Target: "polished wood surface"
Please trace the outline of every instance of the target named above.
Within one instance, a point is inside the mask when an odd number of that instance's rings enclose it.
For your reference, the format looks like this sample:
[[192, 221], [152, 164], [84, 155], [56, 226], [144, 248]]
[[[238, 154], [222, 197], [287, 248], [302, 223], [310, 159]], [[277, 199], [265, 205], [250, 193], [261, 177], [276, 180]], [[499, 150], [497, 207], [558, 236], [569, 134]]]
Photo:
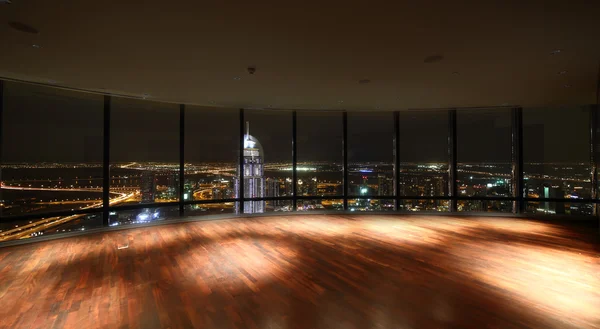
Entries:
[[296, 215], [182, 223], [95, 234], [0, 249], [0, 328], [365, 328], [600, 328], [600, 251], [596, 230], [581, 227], [505, 218], [374, 215]]

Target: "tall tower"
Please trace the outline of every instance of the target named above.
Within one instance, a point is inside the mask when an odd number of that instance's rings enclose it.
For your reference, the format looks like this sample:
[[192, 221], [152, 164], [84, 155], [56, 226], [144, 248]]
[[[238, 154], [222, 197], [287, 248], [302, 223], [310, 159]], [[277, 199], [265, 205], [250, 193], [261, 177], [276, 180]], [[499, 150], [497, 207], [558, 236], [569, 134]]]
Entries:
[[[243, 178], [240, 174], [240, 167], [237, 171], [237, 175], [235, 183], [235, 188], [236, 198], [239, 198], [239, 179], [243, 179], [244, 195], [245, 198], [265, 198], [265, 185], [263, 155], [263, 149], [259, 141], [249, 134], [249, 122], [246, 122], [247, 133], [244, 136], [243, 163]], [[244, 213], [263, 213], [265, 209], [265, 201], [245, 201], [243, 209]], [[236, 205], [236, 213], [239, 213], [239, 202]]]
[[155, 173], [151, 171], [143, 171], [141, 175], [140, 183], [141, 201], [143, 203], [151, 203], [155, 201], [156, 187], [156, 180]]

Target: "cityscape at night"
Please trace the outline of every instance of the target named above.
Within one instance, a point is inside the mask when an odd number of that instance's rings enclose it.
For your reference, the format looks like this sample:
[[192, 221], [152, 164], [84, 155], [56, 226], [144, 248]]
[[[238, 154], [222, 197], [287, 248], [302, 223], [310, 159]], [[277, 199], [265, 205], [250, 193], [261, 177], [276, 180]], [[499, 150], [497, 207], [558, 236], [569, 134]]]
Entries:
[[[0, 241], [29, 238], [42, 235], [179, 218], [181, 214], [180, 201], [184, 203], [183, 216], [301, 211], [400, 212], [451, 212], [450, 197], [455, 198], [457, 212], [512, 213], [514, 209], [513, 197], [512, 128], [511, 109], [462, 109], [451, 119], [449, 110], [344, 112], [332, 111], [244, 110], [244, 121], [240, 123], [240, 110], [188, 106], [183, 122], [178, 105], [117, 97], [111, 100], [109, 150], [104, 150], [103, 96], [17, 83], [6, 83], [4, 87], [3, 139], [0, 199]], [[590, 106], [567, 108], [528, 108], [523, 110], [523, 197], [528, 199], [523, 205], [523, 212], [531, 214], [588, 216], [593, 214], [593, 204], [579, 201], [593, 199], [589, 145], [572, 141], [589, 141]], [[455, 185], [449, 184], [449, 123], [454, 120], [457, 147]], [[296, 125], [296, 174], [293, 173], [292, 122]], [[184, 144], [184, 164], [183, 183], [179, 174], [181, 140]], [[399, 171], [395, 166], [395, 133], [399, 137]], [[107, 224], [103, 198], [104, 189], [108, 189], [109, 211]], [[108, 179], [104, 177], [103, 154], [109, 158]], [[566, 110], [572, 120], [567, 123], [560, 121]], [[238, 203], [242, 189], [246, 200], [243, 205]], [[244, 173], [240, 175], [240, 155]], [[244, 149], [240, 154], [240, 138]]]
[[88, 1], [0, 0], [0, 265], [0, 328], [130, 329], [283, 329], [436, 328], [600, 329], [600, 1], [359, 1]]
[[[3, 164], [2, 169], [3, 178], [0, 204], [3, 216], [7, 217], [61, 211], [102, 208], [102, 164], [73, 164], [41, 163], [37, 164]], [[590, 199], [590, 182], [586, 178], [590, 165], [581, 164], [527, 164], [528, 168], [539, 169], [531, 173], [525, 172], [525, 187], [530, 198], [566, 198], [565, 202], [527, 202], [526, 212], [533, 213], [592, 215], [592, 204], [568, 202], [569, 199]], [[111, 166], [110, 206], [146, 203], [178, 202], [179, 186], [178, 164], [133, 162]], [[400, 163], [399, 192], [401, 196], [423, 197], [422, 200], [404, 199], [399, 210], [408, 211], [448, 211], [448, 202], [444, 200], [427, 200], [427, 198], [445, 196], [448, 191], [446, 163]], [[314, 196], [319, 198], [298, 200], [297, 211], [324, 210], [343, 210], [342, 164], [297, 163], [298, 196]], [[349, 199], [349, 211], [379, 211], [394, 210], [394, 163], [349, 163], [349, 196], [366, 196], [389, 197], [391, 199]], [[237, 166], [233, 163], [185, 164], [184, 201], [236, 199]], [[471, 197], [485, 196], [511, 197], [510, 164], [459, 164], [457, 186], [460, 196]], [[2, 223], [0, 236], [3, 240], [97, 227], [101, 224], [101, 213], [84, 214]], [[246, 197], [292, 197], [293, 185], [289, 173], [292, 168], [292, 163], [266, 163], [260, 176], [246, 177]], [[177, 207], [162, 207], [157, 210], [111, 211], [111, 226], [164, 219], [178, 214]], [[511, 212], [512, 201], [458, 200], [458, 211]], [[286, 200], [269, 201], [247, 201], [245, 213], [254, 213], [292, 210], [290, 201]], [[237, 202], [230, 202], [189, 205], [187, 209], [191, 214], [215, 214], [236, 212]], [[258, 185], [254, 192], [251, 188], [250, 181]]]

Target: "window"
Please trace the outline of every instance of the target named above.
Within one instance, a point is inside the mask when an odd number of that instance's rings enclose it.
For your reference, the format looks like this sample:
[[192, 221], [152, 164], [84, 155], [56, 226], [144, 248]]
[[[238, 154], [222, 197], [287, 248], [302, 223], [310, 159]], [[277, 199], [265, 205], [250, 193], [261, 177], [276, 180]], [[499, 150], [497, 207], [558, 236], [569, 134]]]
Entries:
[[169, 219], [179, 218], [179, 206], [168, 206], [166, 207], [152, 207], [140, 209], [128, 210], [114, 210], [109, 213], [109, 226], [113, 227], [118, 226], [134, 224], [142, 224]]
[[23, 220], [6, 220], [10, 217], [49, 214], [56, 212], [102, 209], [103, 97], [98, 95], [73, 92], [21, 83], [5, 82], [4, 87], [4, 102], [3, 125], [1, 129], [3, 143], [2, 164], [0, 171], [3, 186], [0, 190], [0, 214], [4, 219], [0, 225], [0, 240], [6, 240], [37, 236], [63, 230], [75, 230], [96, 227], [96, 222], [81, 219], [93, 216], [62, 216]]
[[[511, 174], [512, 166], [512, 141], [511, 109], [469, 109], [471, 110], [457, 110], [457, 183], [458, 196], [476, 197], [512, 197], [512, 178]], [[473, 200], [458, 200], [458, 211], [512, 211], [512, 202], [484, 202]]]
[[6, 82], [4, 89], [3, 147], [1, 176], [3, 185], [0, 196], [0, 210], [2, 217], [25, 215], [92, 208], [102, 208], [103, 96], [73, 92], [25, 84]]
[[348, 211], [391, 211], [395, 210], [395, 200], [379, 199], [374, 199], [366, 197], [361, 198], [351, 199], [348, 200]]
[[[448, 111], [417, 110], [400, 112], [400, 163], [399, 196], [423, 196], [424, 198], [434, 196], [446, 196], [448, 192]], [[437, 209], [437, 203], [426, 203], [423, 210]]]
[[302, 200], [297, 201], [297, 211], [316, 211], [335, 210], [340, 211], [338, 210], [343, 210], [343, 199], [308, 199]]
[[[236, 197], [235, 183], [238, 179], [237, 172], [240, 140], [239, 119], [239, 110], [220, 108], [207, 108], [188, 106], [185, 110], [185, 162], [184, 201], [196, 201], [222, 199], [232, 199]], [[225, 212], [233, 212], [233, 202], [228, 203], [216, 203], [186, 207], [186, 212], [189, 211], [195, 214], [209, 214]]]
[[401, 200], [399, 208], [400, 211], [417, 212], [425, 211], [426, 212], [449, 212], [449, 200], [442, 200], [422, 199], [418, 200], [408, 199], [406, 200]]
[[[244, 165], [243, 180], [244, 198], [292, 197], [292, 115], [291, 111], [247, 110], [245, 114], [246, 128], [243, 138], [244, 142], [243, 161]], [[289, 208], [289, 201], [280, 200], [271, 202], [255, 200], [244, 202], [244, 213], [263, 213], [269, 211], [277, 211]], [[235, 190], [238, 191], [239, 180], [235, 182]]]
[[[533, 198], [586, 199], [591, 197], [589, 130], [590, 109], [586, 107], [572, 107], [570, 108], [532, 108], [523, 110], [524, 181], [526, 197]], [[562, 204], [550, 202], [527, 202], [527, 212], [558, 213], [566, 213]], [[578, 207], [577, 212], [581, 212], [580, 207], [575, 203], [569, 203]], [[591, 214], [591, 210], [586, 214]]]
[[216, 203], [194, 204], [186, 205], [184, 212], [186, 216], [199, 216], [214, 215], [233, 214], [235, 210], [236, 202], [226, 202], [224, 203]]
[[[343, 114], [339, 112], [307, 112], [297, 112], [297, 175], [298, 179], [297, 186], [299, 196], [343, 196]], [[321, 201], [329, 202], [330, 200], [313, 199], [299, 204], [299, 209], [305, 210], [312, 209], [332, 209], [332, 207], [326, 208]]]
[[111, 196], [111, 206], [116, 206], [128, 204], [171, 202], [177, 202], [179, 198], [179, 109], [178, 105], [119, 98], [113, 98], [111, 108], [110, 180]]
[[[348, 112], [348, 177], [349, 189], [348, 194], [352, 196], [369, 196], [394, 197], [394, 112], [379, 113], [365, 112]], [[355, 206], [349, 207], [364, 210], [386, 210], [388, 204], [369, 200], [356, 200]]]

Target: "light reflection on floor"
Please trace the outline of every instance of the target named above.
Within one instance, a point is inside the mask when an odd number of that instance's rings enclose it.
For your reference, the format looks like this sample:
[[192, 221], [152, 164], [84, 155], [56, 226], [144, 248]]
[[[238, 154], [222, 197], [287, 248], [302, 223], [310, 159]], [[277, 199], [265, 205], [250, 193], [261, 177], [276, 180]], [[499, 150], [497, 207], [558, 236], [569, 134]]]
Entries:
[[[558, 328], [600, 328], [600, 255], [597, 241], [559, 225], [511, 218], [371, 215], [306, 215], [195, 222], [120, 231], [0, 249], [0, 296], [7, 307], [0, 309], [0, 324], [17, 327], [43, 322], [45, 316], [58, 321], [52, 310], [81, 305], [67, 317], [63, 327], [78, 327], [93, 315], [111, 311], [116, 317], [97, 321], [98, 326], [119, 327], [123, 322], [140, 323], [149, 315], [144, 307], [156, 304], [160, 311], [157, 318], [161, 324], [169, 324], [183, 316], [177, 303], [190, 304], [185, 314], [195, 326], [225, 328], [249, 321], [256, 327], [269, 325], [278, 328], [363, 328], [515, 327]], [[45, 310], [19, 317], [24, 308]], [[136, 310], [133, 314], [117, 306], [127, 303]], [[118, 251], [117, 245], [128, 242], [129, 248]]]

